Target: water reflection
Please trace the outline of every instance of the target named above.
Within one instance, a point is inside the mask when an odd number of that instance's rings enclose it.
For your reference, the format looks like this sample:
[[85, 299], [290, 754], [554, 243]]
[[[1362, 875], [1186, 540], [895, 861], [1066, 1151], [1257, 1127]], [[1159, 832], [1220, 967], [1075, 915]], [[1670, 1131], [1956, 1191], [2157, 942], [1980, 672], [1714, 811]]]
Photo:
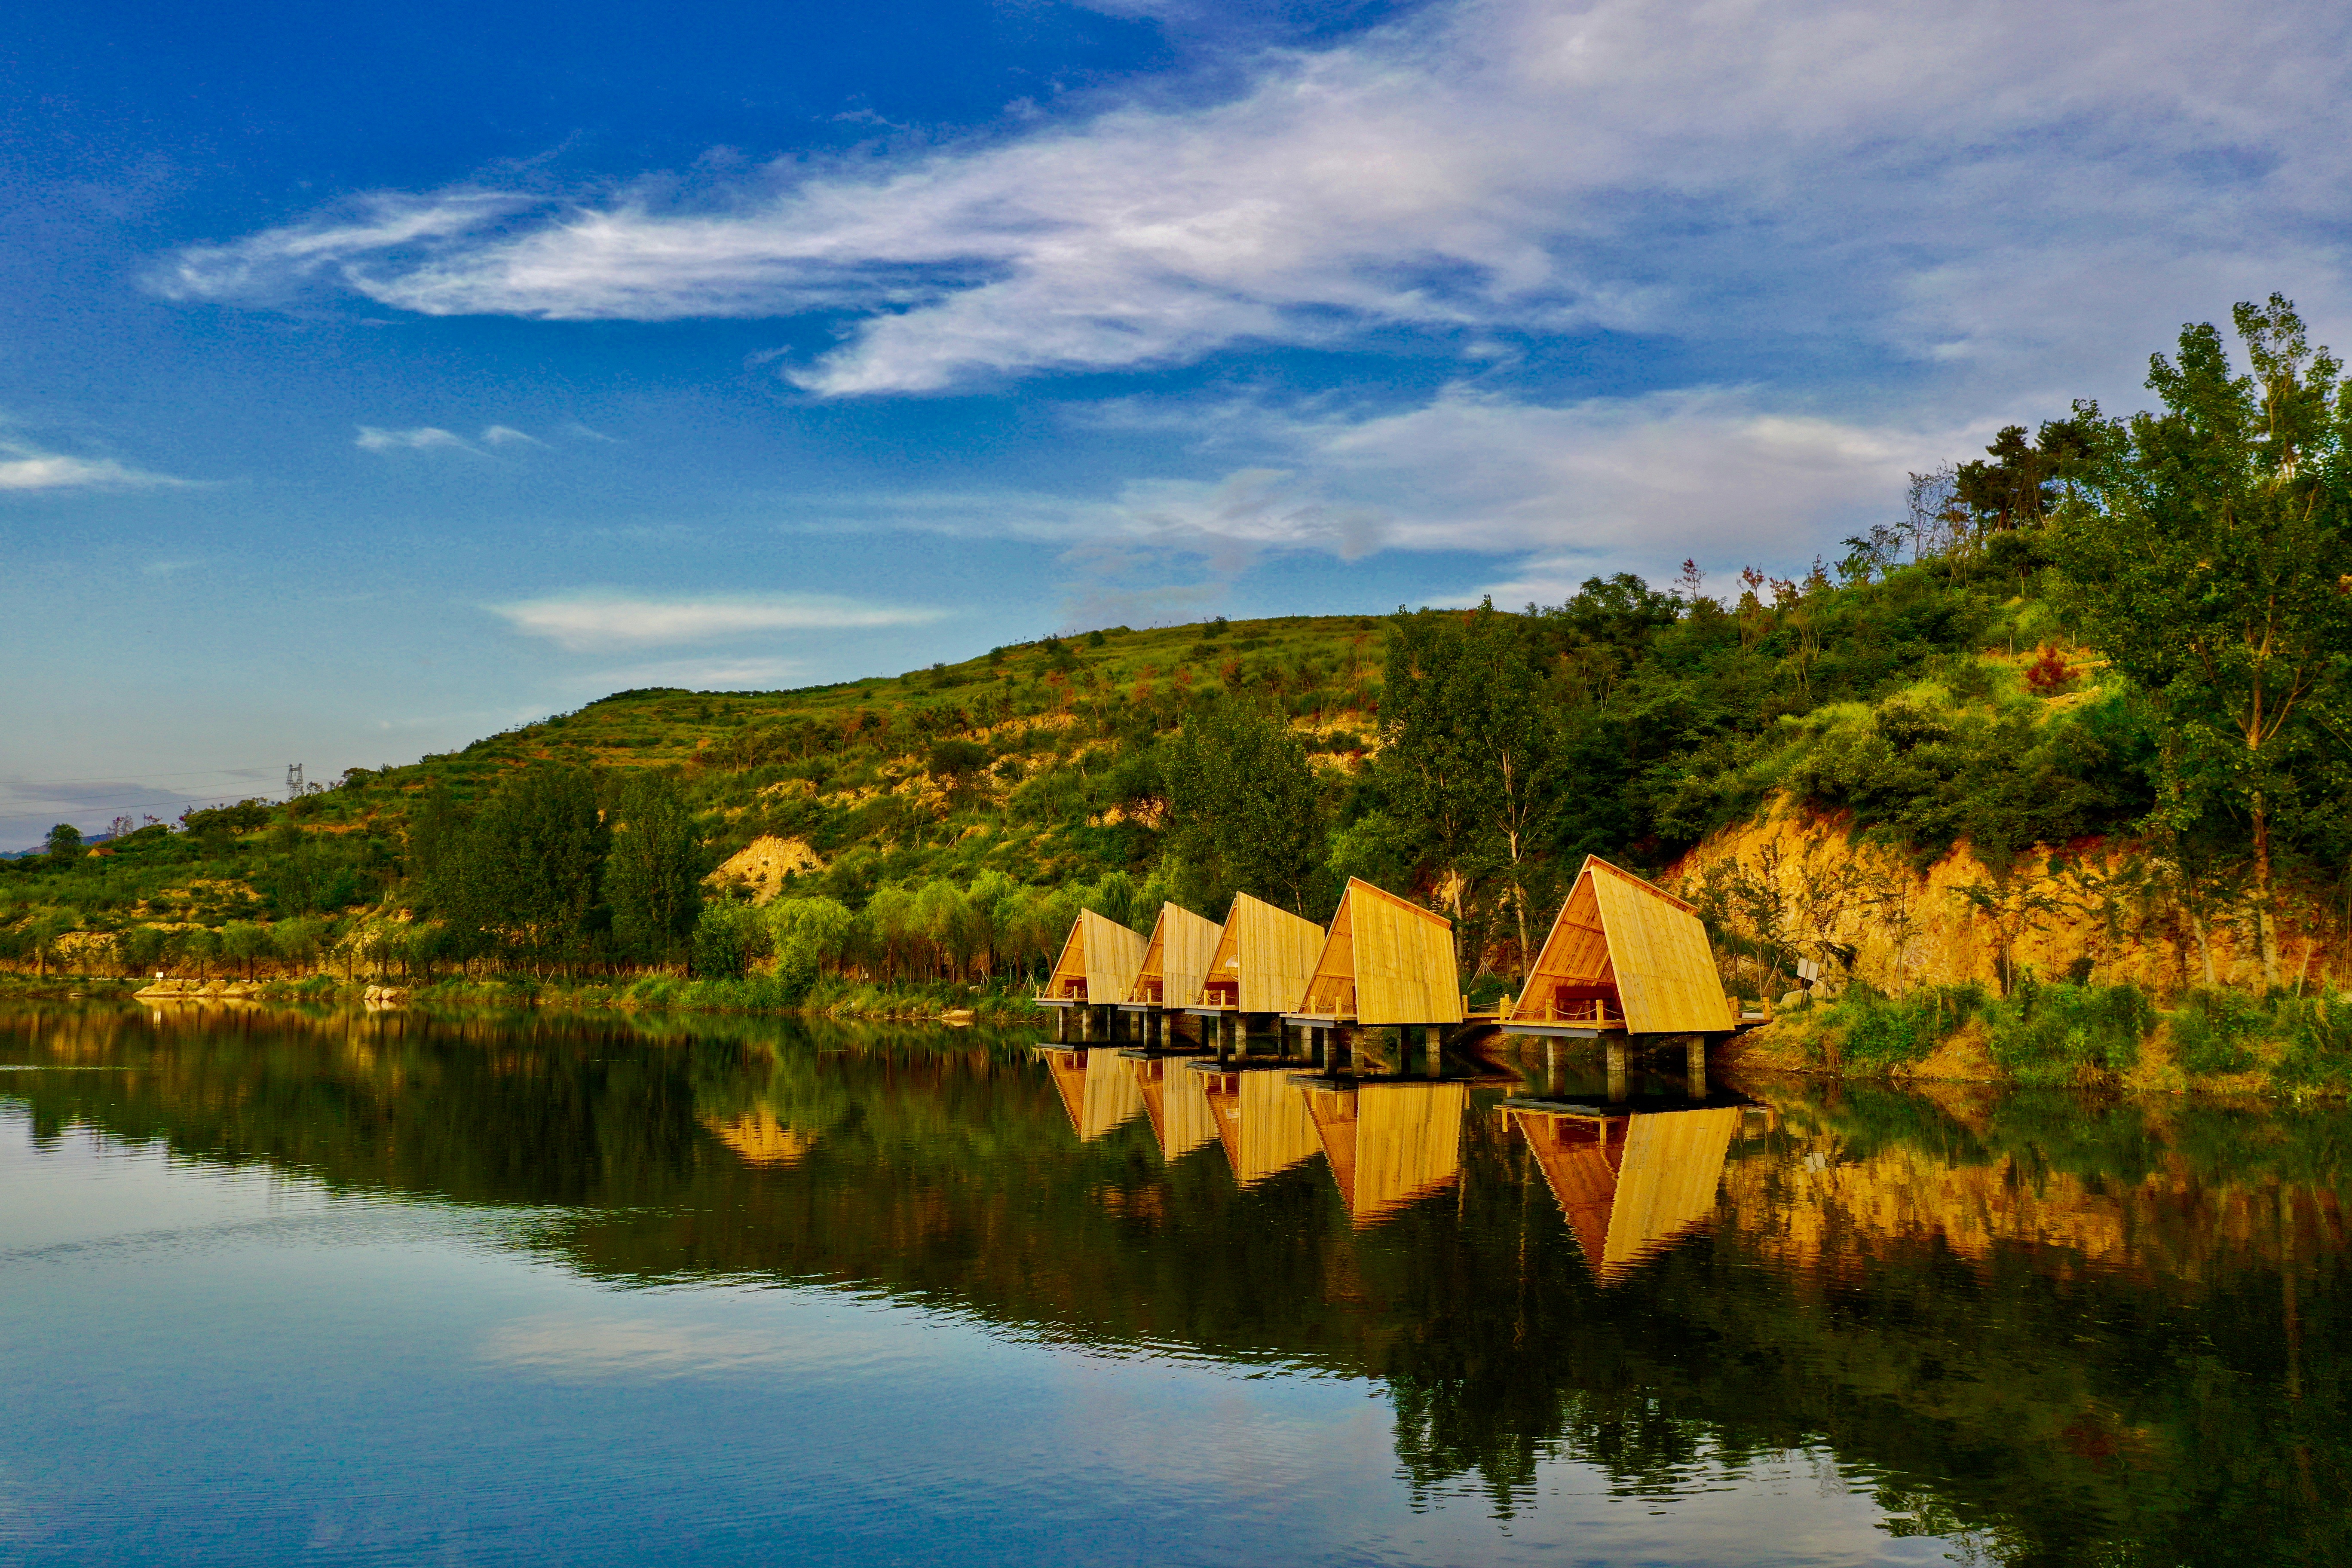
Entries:
[[1459, 1174], [1463, 1121], [1469, 1103], [1469, 1086], [1463, 1082], [1351, 1082], [1336, 1079], [1301, 1079], [1294, 1088], [1305, 1098], [1319, 1143], [1354, 1225], [1369, 1226], [1417, 1201], [1449, 1187]]
[[[0, 1073], [0, 1096], [41, 1148], [63, 1148], [72, 1129], [210, 1168], [286, 1173], [324, 1189], [513, 1215], [491, 1244], [615, 1285], [818, 1281], [948, 1310], [1002, 1337], [1369, 1380], [1388, 1402], [1380, 1477], [1397, 1471], [1421, 1500], [1472, 1494], [1523, 1533], [1576, 1504], [1546, 1477], [1571, 1462], [1658, 1510], [1657, 1536], [1624, 1538], [1619, 1556], [1691, 1560], [1707, 1555], [1671, 1531], [1726, 1489], [1761, 1500], [1797, 1455], [1872, 1495], [1877, 1529], [1989, 1561], [2221, 1561], [2250, 1547], [2277, 1560], [2352, 1561], [2352, 1417], [2345, 1199], [2352, 1185], [2352, 1121], [2341, 1107], [2256, 1108], [1963, 1090], [1925, 1095], [1806, 1084], [1743, 1084], [1757, 1107], [1646, 1105], [1562, 1114], [1580, 1090], [1537, 1069], [1509, 1088], [1472, 1081], [1299, 1083], [1296, 1070], [1030, 1048], [982, 1034], [704, 1018], [614, 1026], [541, 1018], [121, 1015], [89, 1011], [0, 1016], [0, 1062], [121, 1069]], [[536, 1316], [499, 1342], [509, 1365], [549, 1364], [559, 1330]], [[1218, 1551], [1234, 1561], [1280, 1561], [1289, 1538], [1271, 1513], [1261, 1537]], [[646, 1359], [651, 1330], [604, 1326], [598, 1356]], [[740, 1325], [709, 1324], [694, 1346], [733, 1346]], [[1391, 1541], [1360, 1555], [1414, 1557]]]
[[1639, 1263], [1713, 1223], [1727, 1153], [1745, 1118], [1738, 1106], [1634, 1112], [1529, 1101], [1507, 1103], [1502, 1113], [1523, 1140], [1580, 1245], [1586, 1260], [1603, 1282], [1623, 1279]]
[[1202, 1078], [1204, 1096], [1234, 1181], [1243, 1188], [1252, 1187], [1312, 1157], [1318, 1149], [1317, 1131], [1303, 1095], [1290, 1080], [1290, 1070], [1281, 1067], [1221, 1068], [1204, 1061], [1186, 1063], [1188, 1069]]
[[1188, 1058], [1147, 1052], [1129, 1060], [1162, 1160], [1171, 1163], [1218, 1140], [1217, 1116], [1210, 1102], [1204, 1076], [1187, 1070]]
[[1040, 1046], [1035, 1053], [1046, 1065], [1074, 1131], [1082, 1141], [1091, 1142], [1105, 1136], [1143, 1110], [1145, 1097], [1120, 1049], [1106, 1047], [1082, 1048]]

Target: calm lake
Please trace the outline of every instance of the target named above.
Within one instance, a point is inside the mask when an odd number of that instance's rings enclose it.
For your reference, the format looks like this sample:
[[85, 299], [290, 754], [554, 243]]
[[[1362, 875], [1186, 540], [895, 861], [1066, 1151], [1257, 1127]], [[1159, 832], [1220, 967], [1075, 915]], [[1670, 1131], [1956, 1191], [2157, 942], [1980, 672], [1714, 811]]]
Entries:
[[1666, 1077], [1636, 1077], [1633, 1114], [1607, 1112], [1599, 1070], [1529, 1058], [1524, 1078], [1450, 1061], [1448, 1078], [1336, 1087], [1097, 1051], [1041, 1055], [1024, 1035], [719, 1018], [618, 1023], [88, 1007], [0, 1014], [0, 1563], [1705, 1563], [2352, 1562], [2352, 1317], [2345, 1242], [2352, 1122], [2345, 1110], [1722, 1081], [1696, 1110]]

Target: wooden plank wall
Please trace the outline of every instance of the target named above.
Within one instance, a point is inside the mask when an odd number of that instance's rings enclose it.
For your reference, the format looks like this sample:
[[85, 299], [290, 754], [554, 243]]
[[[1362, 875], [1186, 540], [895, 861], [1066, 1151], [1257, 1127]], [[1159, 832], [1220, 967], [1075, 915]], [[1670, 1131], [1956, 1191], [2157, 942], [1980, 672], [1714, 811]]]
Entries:
[[1295, 1010], [1325, 942], [1322, 927], [1246, 894], [1237, 894], [1203, 972], [1203, 979], [1238, 979], [1241, 1013], [1278, 1013]]
[[1083, 954], [1089, 1003], [1111, 1004], [1128, 997], [1144, 957], [1145, 937], [1091, 910], [1082, 910], [1076, 922], [1084, 933]]
[[1464, 1016], [1451, 923], [1444, 917], [1363, 881], [1351, 878], [1306, 992], [1316, 1014], [1340, 1010], [1345, 981], [1353, 981], [1353, 1021], [1367, 1026], [1403, 1024], [1461, 1022]]
[[1723, 988], [1702, 921], [1690, 907], [1652, 885], [1597, 858], [1590, 859], [1579, 881], [1591, 879], [1629, 1033], [1729, 1032], [1737, 1026], [1731, 1006]]
[[1160, 918], [1163, 949], [1161, 961], [1164, 1005], [1173, 1006], [1193, 1005], [1198, 1000], [1202, 982], [1222, 933], [1220, 925], [1172, 902], [1164, 905]]

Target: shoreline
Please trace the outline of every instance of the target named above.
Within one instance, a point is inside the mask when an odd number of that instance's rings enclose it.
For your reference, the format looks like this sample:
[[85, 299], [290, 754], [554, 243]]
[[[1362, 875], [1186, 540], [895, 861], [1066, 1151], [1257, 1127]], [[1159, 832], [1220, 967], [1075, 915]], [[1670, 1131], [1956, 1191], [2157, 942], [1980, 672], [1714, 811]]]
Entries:
[[[985, 994], [965, 1007], [945, 1005], [950, 998], [857, 984], [808, 1005], [756, 1004], [723, 991], [745, 983], [671, 981], [645, 995], [628, 994], [640, 986], [572, 985], [526, 979], [478, 981], [446, 979], [415, 987], [310, 975], [302, 979], [167, 981], [165, 990], [120, 976], [0, 976], [0, 1005], [11, 1002], [110, 1002], [152, 1007], [353, 1006], [373, 1013], [412, 1011], [438, 1015], [531, 1011], [614, 1014], [625, 1017], [706, 1015], [1002, 1028], [1042, 1022], [1028, 994]], [[2011, 1072], [1992, 1059], [1982, 1028], [1959, 1029], [1919, 1060], [1887, 1063], [1836, 1062], [1836, 1042], [1821, 1020], [1799, 1014], [1736, 1037], [1712, 1053], [1715, 1068], [1731, 1076], [1784, 1077], [1827, 1083], [1905, 1089], [1927, 1086], [2072, 1089], [2080, 1092], [2187, 1097], [2273, 1103], [2336, 1102], [2351, 1097], [2342, 1086], [2278, 1083], [2265, 1066], [2227, 1074], [2193, 1073], [2181, 1067], [2160, 1026], [2143, 1042], [2139, 1059], [2126, 1070], [2081, 1069], [2055, 1078]], [[698, 997], [678, 992], [703, 984], [719, 993]]]

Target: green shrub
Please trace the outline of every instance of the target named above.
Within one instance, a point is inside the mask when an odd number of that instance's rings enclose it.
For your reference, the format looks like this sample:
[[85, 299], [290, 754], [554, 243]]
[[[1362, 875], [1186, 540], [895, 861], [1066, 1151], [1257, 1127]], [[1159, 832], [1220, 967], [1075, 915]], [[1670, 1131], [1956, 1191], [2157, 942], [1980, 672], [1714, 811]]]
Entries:
[[2283, 998], [2278, 1002], [2276, 1033], [2285, 1043], [2285, 1051], [2273, 1075], [2281, 1085], [2291, 1088], [2332, 1089], [2340, 1092], [2352, 1088], [2352, 998], [2330, 989], [2315, 997]]
[[1854, 983], [1826, 1008], [1824, 1022], [1843, 1031], [1842, 1057], [1848, 1068], [1885, 1069], [1923, 1059], [1985, 1005], [1985, 993], [1976, 984], [1924, 988], [1901, 997], [1889, 997], [1867, 984]]
[[2102, 988], [2025, 981], [2011, 998], [1987, 1007], [1992, 1059], [2021, 1083], [2050, 1085], [2120, 1073], [2137, 1064], [2141, 1039], [2153, 1028], [2157, 1014], [2152, 1002], [2138, 987], [2128, 984]]

